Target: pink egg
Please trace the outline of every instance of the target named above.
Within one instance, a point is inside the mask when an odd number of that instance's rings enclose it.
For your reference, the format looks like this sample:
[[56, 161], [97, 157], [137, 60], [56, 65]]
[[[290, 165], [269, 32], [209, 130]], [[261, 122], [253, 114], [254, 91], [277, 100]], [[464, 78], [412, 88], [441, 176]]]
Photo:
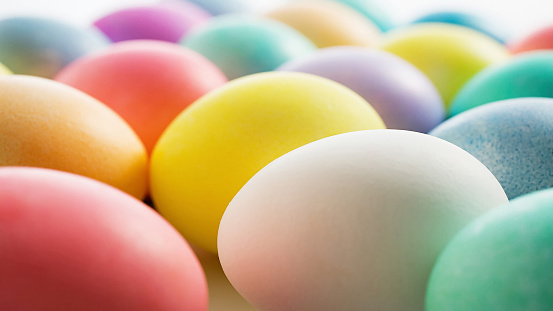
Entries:
[[117, 310], [150, 311], [177, 310], [200, 311], [207, 310], [207, 291], [205, 277], [197, 258], [185, 240], [158, 214], [143, 203], [116, 189], [91, 179], [63, 172], [39, 168], [5, 167], [0, 169], [0, 276], [0, 305], [2, 310], [81, 310]]

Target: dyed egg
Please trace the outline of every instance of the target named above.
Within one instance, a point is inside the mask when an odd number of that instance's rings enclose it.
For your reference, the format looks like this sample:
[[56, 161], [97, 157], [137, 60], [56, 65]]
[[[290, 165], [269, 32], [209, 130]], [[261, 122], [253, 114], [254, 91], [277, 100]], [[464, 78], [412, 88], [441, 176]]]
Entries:
[[381, 31], [387, 31], [393, 28], [394, 26], [389, 15], [380, 4], [383, 2], [371, 0], [335, 0], [351, 7], [361, 13], [368, 18], [373, 22], [379, 27]]
[[218, 15], [232, 13], [256, 13], [261, 12], [266, 10], [280, 5], [289, 0], [265, 0], [261, 1], [257, 0], [192, 0], [186, 0], [186, 2], [194, 3], [200, 6], [214, 15]]
[[0, 65], [0, 75], [8, 75], [13, 73], [6, 67], [1, 62]]
[[138, 6], [118, 10], [107, 15], [94, 22], [95, 26], [114, 42], [129, 40], [145, 39], [166, 41], [176, 43], [191, 29], [209, 18], [210, 14], [196, 5], [182, 1], [177, 3], [152, 6]]
[[536, 30], [510, 43], [509, 47], [512, 53], [518, 53], [536, 50], [553, 50], [553, 24]]
[[17, 17], [0, 20], [0, 61], [16, 74], [33, 75], [42, 77], [51, 78], [65, 66], [77, 58], [108, 45], [109, 41], [102, 33], [95, 29], [81, 29], [52, 20], [33, 17]]
[[507, 195], [511, 199], [524, 194], [538, 190], [553, 187], [553, 164], [551, 160], [553, 145], [551, 138], [553, 131], [553, 99], [547, 98], [518, 98], [490, 103], [455, 116], [434, 129], [430, 134], [448, 141], [462, 148], [470, 153], [483, 163], [493, 173], [503, 186]]
[[523, 97], [553, 97], [553, 51], [549, 52], [539, 52], [525, 53], [515, 57], [507, 62], [487, 68], [473, 77], [459, 92], [455, 97], [451, 105], [450, 114], [455, 115], [487, 103], [507, 99]]
[[452, 24], [466, 27], [475, 30], [488, 36], [503, 44], [507, 41], [508, 33], [505, 29], [505, 25], [501, 24], [501, 25], [488, 17], [484, 17], [479, 15], [468, 12], [443, 11], [433, 12], [419, 17], [410, 23], [441, 23]]
[[443, 24], [418, 24], [399, 29], [387, 33], [382, 48], [405, 59], [413, 64], [427, 75], [436, 86], [448, 108], [452, 99], [462, 86], [474, 75], [489, 65], [506, 60], [509, 56], [508, 50], [496, 41], [476, 31], [459, 26]]
[[69, 65], [56, 76], [56, 80], [76, 88], [96, 98], [111, 107], [129, 123], [144, 143], [148, 152], [152, 150], [160, 135], [174, 118], [191, 103], [203, 95], [227, 82], [226, 77], [216, 66], [199, 54], [178, 45], [156, 41], [130, 41], [116, 44], [100, 52], [82, 58]]
[[81, 92], [65, 85], [48, 79], [26, 76], [1, 76], [0, 84], [0, 166], [28, 166], [49, 168], [66, 171], [93, 178], [111, 185], [139, 198], [143, 198], [146, 192], [147, 157], [145, 148], [131, 128], [117, 114], [100, 102]]
[[233, 79], [250, 74], [274, 70], [282, 64], [294, 58], [306, 56], [317, 48], [305, 37], [293, 29], [281, 23], [259, 17], [236, 15], [229, 15], [213, 18], [201, 27], [196, 29], [183, 38], [181, 44], [205, 56], [221, 69], [229, 79]]
[[207, 290], [202, 268], [186, 241], [159, 215], [141, 202], [109, 186], [87, 178], [59, 171], [35, 168], [5, 168], [0, 168], [0, 272], [3, 280], [0, 284], [0, 301], [4, 310], [119, 310], [174, 310], [207, 311]]
[[351, 46], [349, 47], [334, 47], [322, 49], [307, 57], [289, 62], [280, 67], [278, 70], [302, 72], [318, 75], [333, 80], [346, 86], [360, 95], [371, 104], [382, 118], [387, 128], [412, 130], [426, 133], [444, 120], [445, 116], [443, 101], [432, 82], [419, 70], [411, 64], [397, 56], [386, 52]]
[[264, 311], [293, 310], [423, 310], [426, 285], [436, 259], [452, 236], [469, 222], [485, 211], [508, 202], [504, 192], [495, 178], [479, 161], [458, 147], [429, 135], [414, 132], [394, 130], [374, 130], [342, 134], [320, 140], [299, 148], [277, 159], [262, 169], [242, 188], [229, 205], [221, 221], [218, 242], [221, 264], [231, 283], [253, 305]]
[[460, 232], [441, 255], [432, 273], [427, 294], [426, 310], [431, 311], [445, 310], [474, 311], [503, 310], [549, 310], [553, 304], [553, 271], [550, 266], [553, 261], [553, 189], [548, 189], [523, 196], [502, 207], [494, 210], [479, 218]]
[[319, 48], [342, 45], [370, 46], [374, 46], [379, 43], [380, 35], [380, 29], [370, 20], [355, 10], [342, 3], [331, 1], [306, 1], [308, 0], [289, 3], [267, 13], [266, 16], [284, 23], [294, 28], [303, 34], [313, 42]]
[[231, 82], [198, 100], [175, 119], [161, 137], [152, 154], [150, 175], [151, 179], [151, 194], [157, 210], [167, 219], [191, 242], [211, 252], [216, 252], [217, 232], [220, 220], [229, 202], [245, 183], [265, 165], [285, 153], [315, 140], [341, 133], [360, 130], [385, 128], [381, 119], [371, 106], [358, 95], [338, 83], [316, 76], [299, 73], [274, 72], [248, 76]]

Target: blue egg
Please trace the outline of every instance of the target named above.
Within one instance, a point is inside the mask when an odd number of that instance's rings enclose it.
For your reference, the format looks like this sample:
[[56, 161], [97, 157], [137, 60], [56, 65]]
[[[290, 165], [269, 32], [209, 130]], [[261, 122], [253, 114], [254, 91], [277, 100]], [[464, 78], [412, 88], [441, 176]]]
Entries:
[[463, 12], [443, 11], [445, 12], [435, 12], [422, 16], [411, 22], [412, 23], [444, 23], [453, 24], [466, 27], [480, 32], [498, 41], [503, 44], [507, 41], [509, 32], [505, 30], [505, 25], [500, 25], [494, 20], [488, 19], [474, 14]]
[[49, 19], [30, 17], [14, 17], [0, 20], [0, 61], [16, 74], [33, 75], [47, 78], [51, 78], [69, 63], [80, 57], [97, 49], [107, 46], [110, 42], [99, 30], [93, 28], [83, 29]]
[[526, 97], [499, 101], [480, 106], [462, 113], [446, 121], [429, 133], [450, 142], [467, 151], [483, 163], [495, 176], [503, 187], [509, 199], [538, 190], [553, 187], [553, 99], [547, 98], [532, 98]]

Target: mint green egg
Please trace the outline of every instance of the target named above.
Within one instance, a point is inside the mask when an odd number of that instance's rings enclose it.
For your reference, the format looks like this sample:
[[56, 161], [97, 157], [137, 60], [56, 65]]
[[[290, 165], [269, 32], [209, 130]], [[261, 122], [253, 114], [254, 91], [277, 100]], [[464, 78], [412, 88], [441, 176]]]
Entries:
[[429, 283], [426, 299], [426, 311], [531, 311], [552, 310], [553, 306], [553, 187], [520, 197], [503, 206], [490, 211], [474, 221], [461, 231], [450, 243], [440, 257], [433, 270]]

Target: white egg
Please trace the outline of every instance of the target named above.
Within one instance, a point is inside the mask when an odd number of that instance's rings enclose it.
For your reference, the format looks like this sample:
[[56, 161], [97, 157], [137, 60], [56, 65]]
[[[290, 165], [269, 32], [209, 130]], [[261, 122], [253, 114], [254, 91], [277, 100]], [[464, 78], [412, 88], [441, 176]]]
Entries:
[[277, 159], [264, 168], [245, 185], [228, 206], [220, 224], [218, 244], [222, 266], [231, 283], [253, 305], [264, 311], [386, 310], [409, 311], [423, 310], [426, 285], [432, 266], [447, 243], [462, 227], [485, 211], [508, 202], [502, 187], [485, 166], [468, 153], [452, 144], [428, 135], [400, 130], [372, 130], [342, 134], [323, 139], [301, 147]]

